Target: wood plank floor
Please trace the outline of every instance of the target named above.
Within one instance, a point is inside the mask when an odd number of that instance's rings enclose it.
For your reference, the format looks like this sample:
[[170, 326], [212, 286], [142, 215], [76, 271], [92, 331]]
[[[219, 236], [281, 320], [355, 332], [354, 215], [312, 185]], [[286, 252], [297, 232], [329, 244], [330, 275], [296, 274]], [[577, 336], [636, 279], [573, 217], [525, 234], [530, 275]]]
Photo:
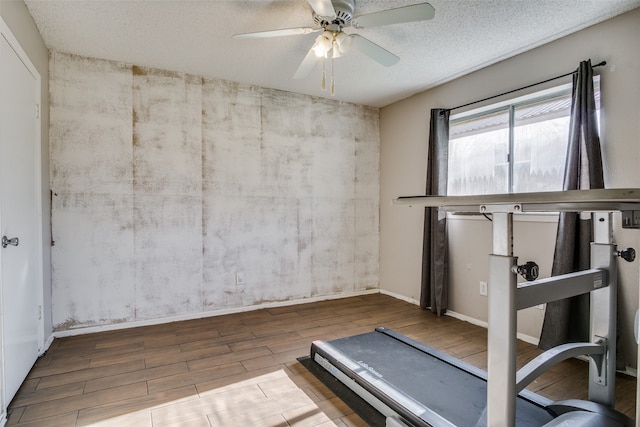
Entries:
[[[9, 407], [8, 426], [154, 426], [362, 426], [367, 425], [297, 361], [297, 357], [307, 355], [312, 341], [318, 339], [327, 340], [370, 331], [377, 326], [385, 326], [486, 370], [486, 329], [446, 316], [438, 317], [415, 306], [384, 295], [371, 295], [284, 307], [160, 325], [56, 339], [43, 357], [39, 359]], [[532, 384], [529, 388], [551, 399], [587, 397], [587, 363], [577, 360], [568, 360], [555, 367]], [[635, 416], [635, 379], [618, 375], [616, 408], [631, 417]], [[519, 367], [540, 353], [534, 346], [519, 341], [517, 358]]]

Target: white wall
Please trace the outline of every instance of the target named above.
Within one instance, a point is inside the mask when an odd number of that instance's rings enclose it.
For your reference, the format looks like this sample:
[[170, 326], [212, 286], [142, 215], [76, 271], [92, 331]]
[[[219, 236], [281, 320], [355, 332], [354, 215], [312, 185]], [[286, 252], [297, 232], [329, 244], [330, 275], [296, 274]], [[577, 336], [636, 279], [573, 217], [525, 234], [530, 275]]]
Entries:
[[42, 191], [43, 269], [43, 309], [45, 342], [49, 339], [52, 331], [51, 298], [51, 265], [50, 236], [51, 230], [49, 217], [50, 205], [49, 180], [49, 110], [48, 51], [31, 16], [22, 0], [2, 0], [0, 4], [0, 14], [41, 76], [41, 161]]
[[[51, 186], [53, 190], [53, 323], [56, 330], [183, 316], [272, 302], [351, 293], [378, 288], [379, 218], [379, 110], [219, 80], [52, 52], [50, 58], [51, 112]], [[244, 272], [246, 284], [236, 285], [236, 272]]]
[[[594, 64], [606, 59], [608, 65], [595, 71], [601, 74], [602, 105], [603, 111], [601, 137], [605, 167], [605, 185], [609, 188], [640, 187], [639, 148], [640, 130], [640, 51], [637, 46], [640, 35], [640, 9], [628, 13], [437, 87], [382, 109], [380, 119], [381, 149], [381, 226], [380, 289], [418, 300], [420, 283], [423, 209], [390, 206], [390, 201], [397, 196], [425, 194], [426, 159], [430, 108], [452, 107], [550, 78], [575, 69], [581, 60], [591, 59]], [[487, 278], [487, 255], [490, 251], [488, 223], [476, 220], [450, 220], [451, 292], [449, 309], [482, 321], [487, 321], [486, 298], [479, 296], [478, 282]], [[515, 254], [522, 261], [533, 259], [541, 265], [543, 274], [549, 273], [556, 225], [548, 222], [520, 222], [515, 225]], [[635, 367], [637, 347], [633, 340], [633, 316], [638, 305], [638, 261], [632, 264], [620, 263], [621, 299], [620, 310], [627, 363]], [[519, 331], [537, 338], [541, 327], [542, 310], [530, 309], [519, 316]], [[620, 247], [632, 246], [639, 250], [639, 231], [616, 229], [616, 239]], [[619, 215], [614, 219], [619, 225]], [[549, 85], [534, 88], [539, 90]]]

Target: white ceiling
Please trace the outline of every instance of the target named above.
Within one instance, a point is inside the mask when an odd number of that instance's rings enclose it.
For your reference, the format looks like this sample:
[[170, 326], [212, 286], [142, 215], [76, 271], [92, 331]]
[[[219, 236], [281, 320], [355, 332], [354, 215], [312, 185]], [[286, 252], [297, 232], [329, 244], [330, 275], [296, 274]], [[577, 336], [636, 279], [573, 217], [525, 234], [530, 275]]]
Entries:
[[[257, 85], [270, 88], [330, 98], [329, 94], [321, 90], [321, 68], [319, 64], [305, 80], [295, 80], [291, 77], [318, 35], [313, 34], [254, 40], [231, 40], [232, 34], [312, 25], [312, 9], [306, 0], [210, 0], [206, 1], [128, 0], [24, 0], [49, 48], [64, 52]], [[357, 30], [348, 27], [345, 32], [356, 32], [399, 56], [401, 62], [388, 68], [355, 51], [335, 61], [336, 94], [333, 99], [380, 107], [610, 18], [640, 6], [639, 0], [429, 0], [436, 11], [434, 20]], [[423, 0], [356, 0], [355, 16], [417, 3]]]

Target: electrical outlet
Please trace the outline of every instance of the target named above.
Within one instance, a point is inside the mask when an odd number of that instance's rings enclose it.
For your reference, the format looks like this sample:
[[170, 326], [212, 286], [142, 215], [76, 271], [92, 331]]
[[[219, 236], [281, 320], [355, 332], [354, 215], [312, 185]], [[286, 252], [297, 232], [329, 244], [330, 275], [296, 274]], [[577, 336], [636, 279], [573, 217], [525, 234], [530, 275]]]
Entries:
[[480, 287], [479, 289], [480, 295], [485, 296], [487, 296], [488, 292], [487, 282], [480, 281]]
[[245, 275], [243, 271], [236, 272], [235, 279], [236, 285], [244, 285], [245, 283]]
[[636, 210], [634, 211], [622, 211], [621, 217], [622, 221], [622, 227], [625, 228], [637, 229], [640, 228], [640, 211]]

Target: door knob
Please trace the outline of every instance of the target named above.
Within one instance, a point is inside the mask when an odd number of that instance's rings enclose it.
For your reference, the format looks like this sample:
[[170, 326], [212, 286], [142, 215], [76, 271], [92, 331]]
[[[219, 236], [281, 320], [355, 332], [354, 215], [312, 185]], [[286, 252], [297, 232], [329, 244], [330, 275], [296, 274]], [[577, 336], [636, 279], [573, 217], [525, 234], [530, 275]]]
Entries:
[[18, 246], [19, 242], [18, 236], [10, 239], [6, 237], [8, 236], [3, 236], [2, 239], [2, 247], [5, 248], [9, 245], [16, 246]]

